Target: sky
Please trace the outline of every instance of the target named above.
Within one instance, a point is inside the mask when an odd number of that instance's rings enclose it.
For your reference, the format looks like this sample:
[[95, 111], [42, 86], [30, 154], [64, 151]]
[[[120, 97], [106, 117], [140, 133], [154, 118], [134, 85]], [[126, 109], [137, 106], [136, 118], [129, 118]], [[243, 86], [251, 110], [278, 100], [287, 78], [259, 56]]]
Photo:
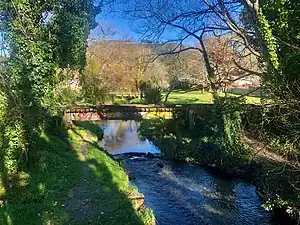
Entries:
[[[136, 21], [130, 20], [125, 18], [123, 11], [126, 6], [121, 5], [123, 4], [119, 0], [119, 3], [115, 5], [107, 7], [104, 7], [102, 12], [96, 17], [96, 21], [101, 25], [112, 27], [116, 30], [116, 34], [112, 35], [108, 35], [105, 39], [114, 40], [130, 40], [135, 42], [139, 42], [144, 39], [141, 34], [137, 31], [136, 27], [140, 26], [140, 24], [135, 20]], [[176, 33], [166, 31], [162, 37], [160, 38], [162, 42], [163, 41], [172, 39], [176, 39]], [[91, 33], [92, 36], [97, 36], [97, 32], [99, 35], [99, 28], [95, 28]]]
[[[142, 35], [137, 32], [136, 31], [135, 26], [137, 26], [137, 24], [132, 22], [132, 21], [125, 19], [118, 13], [101, 13], [96, 17], [96, 21], [100, 26], [102, 25], [106, 26], [111, 27], [116, 31], [116, 34], [106, 36], [105, 39], [110, 40], [129, 40], [135, 42], [139, 42], [143, 39]], [[169, 32], [165, 32], [162, 41], [176, 39], [176, 33]], [[94, 28], [91, 32], [92, 37], [96, 38], [97, 36], [97, 32], [99, 35], [99, 27]], [[192, 45], [196, 42], [191, 38], [184, 43], [188, 45]]]
[[[140, 41], [140, 35], [134, 31], [134, 27], [131, 21], [127, 20], [122, 17], [121, 13], [115, 12], [111, 12], [107, 10], [104, 10], [101, 14], [97, 15], [96, 20], [97, 23], [101, 26], [111, 27], [112, 29], [116, 31], [116, 34], [107, 36], [106, 39], [121, 40], [128, 40], [128, 39], [136, 42]], [[95, 28], [95, 29], [91, 31], [91, 35], [93, 35], [97, 36], [97, 33], [101, 33], [98, 27]]]
[[[113, 5], [114, 9], [108, 7], [104, 8], [102, 12], [96, 17], [96, 22], [101, 26], [110, 27], [116, 31], [116, 34], [112, 35], [108, 35], [103, 39], [110, 40], [129, 40], [135, 42], [140, 42], [144, 39], [140, 33], [138, 33], [136, 27], [139, 25], [137, 21], [134, 21], [124, 18], [124, 14], [120, 12], [122, 12], [122, 6], [117, 7]], [[178, 38], [176, 32], [167, 30], [160, 38], [160, 43], [168, 40], [173, 40]], [[99, 38], [100, 31], [99, 27], [97, 27], [91, 31], [91, 37], [95, 39]], [[188, 38], [184, 43], [186, 45], [190, 45], [194, 46], [196, 41], [192, 38]]]

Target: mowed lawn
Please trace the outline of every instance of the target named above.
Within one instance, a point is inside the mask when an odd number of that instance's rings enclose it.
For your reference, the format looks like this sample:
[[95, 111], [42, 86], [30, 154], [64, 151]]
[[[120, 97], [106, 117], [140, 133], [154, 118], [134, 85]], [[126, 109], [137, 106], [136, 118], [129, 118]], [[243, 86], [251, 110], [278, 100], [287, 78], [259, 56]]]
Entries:
[[[207, 92], [202, 93], [201, 91], [174, 91], [169, 95], [167, 103], [172, 104], [212, 104], [213, 102], [213, 97], [211, 93]], [[251, 96], [246, 96], [246, 103], [249, 104], [260, 104], [260, 99], [259, 97]], [[144, 104], [145, 102], [139, 98], [138, 99], [134, 99], [130, 102], [133, 104]], [[228, 94], [231, 96], [235, 96], [237, 97], [241, 95], [237, 94]], [[220, 96], [225, 96], [225, 94], [220, 92]], [[165, 93], [163, 95], [163, 100], [164, 102]], [[117, 104], [121, 104], [123, 103], [117, 102]]]
[[[213, 101], [213, 97], [211, 93], [207, 92], [202, 93], [201, 91], [175, 91], [170, 94], [168, 99], [168, 103], [173, 104], [211, 104]], [[246, 96], [246, 103], [249, 104], [260, 104], [260, 98], [258, 97], [250, 96]], [[234, 94], [229, 94], [229, 95], [238, 97], [240, 95]], [[225, 94], [220, 92], [220, 96], [225, 96]]]

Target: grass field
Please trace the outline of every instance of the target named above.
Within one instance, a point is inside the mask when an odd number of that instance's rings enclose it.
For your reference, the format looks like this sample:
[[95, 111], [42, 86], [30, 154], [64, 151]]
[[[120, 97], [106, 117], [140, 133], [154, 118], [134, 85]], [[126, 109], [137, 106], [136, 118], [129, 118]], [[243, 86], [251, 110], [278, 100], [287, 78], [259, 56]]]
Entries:
[[12, 177], [8, 185], [2, 185], [2, 189], [0, 199], [0, 224], [3, 225], [70, 225], [96, 224], [103, 225], [119, 225], [123, 224], [134, 225], [150, 224], [154, 217], [152, 211], [148, 209], [144, 209], [138, 212], [133, 208], [132, 202], [126, 196], [137, 191], [134, 187], [129, 184], [128, 176], [117, 162], [112, 159], [98, 147], [96, 135], [101, 132], [99, 126], [85, 122], [67, 131], [63, 129], [50, 132], [36, 138], [36, 141], [39, 147], [29, 154], [28, 169], [19, 172]]
[[[202, 93], [201, 91], [174, 91], [169, 95], [168, 102], [166, 103], [175, 104], [211, 104], [213, 101], [213, 97], [211, 93], [206, 92]], [[259, 97], [251, 96], [246, 96], [246, 103], [249, 104], [258, 104], [260, 103], [260, 99]], [[139, 99], [135, 99], [130, 102], [132, 103], [144, 103]], [[234, 94], [228, 94], [231, 96], [236, 96], [238, 97], [240, 95]], [[221, 92], [220, 96], [225, 96], [225, 94]]]

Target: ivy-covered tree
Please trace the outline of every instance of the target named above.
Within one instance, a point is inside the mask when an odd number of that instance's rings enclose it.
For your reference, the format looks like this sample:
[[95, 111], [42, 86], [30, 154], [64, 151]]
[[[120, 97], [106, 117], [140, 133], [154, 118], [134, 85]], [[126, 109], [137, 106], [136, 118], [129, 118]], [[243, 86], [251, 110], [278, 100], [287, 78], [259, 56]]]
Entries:
[[[300, 92], [299, 88], [300, 80], [300, 7], [300, 1], [276, 0], [267, 0], [262, 6], [262, 14], [269, 23], [268, 29], [272, 34], [272, 38], [276, 44], [276, 56], [269, 56], [277, 59], [278, 63], [277, 70], [267, 76], [265, 80], [267, 86], [274, 94], [276, 96], [285, 101], [300, 101]], [[263, 29], [266, 29], [266, 25], [262, 23]]]
[[26, 161], [24, 156], [34, 147], [33, 137], [42, 131], [48, 118], [55, 112], [55, 107], [54, 88], [63, 73], [64, 68], [79, 69], [83, 69], [85, 62], [84, 57], [87, 44], [87, 37], [90, 29], [95, 26], [94, 16], [100, 11], [100, 6], [95, 6], [92, 0], [53, 0], [49, 1], [43, 0], [26, 0], [22, 1], [14, 0], [4, 0], [0, 2], [1, 23], [1, 27], [6, 37], [6, 41], [9, 47], [8, 52], [8, 57], [4, 59], [7, 71], [1, 74], [0, 85], [1, 91], [4, 95], [5, 116], [3, 124], [5, 124], [4, 135], [4, 140], [1, 147], [4, 152], [4, 156], [5, 166], [8, 171], [15, 171], [19, 167], [21, 163]]

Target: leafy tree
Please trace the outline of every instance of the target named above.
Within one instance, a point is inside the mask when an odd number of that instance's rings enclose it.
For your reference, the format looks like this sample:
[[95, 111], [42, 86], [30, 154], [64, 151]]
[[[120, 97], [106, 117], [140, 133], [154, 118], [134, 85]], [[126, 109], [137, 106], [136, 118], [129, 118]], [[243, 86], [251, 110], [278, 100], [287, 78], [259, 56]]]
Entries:
[[21, 1], [15, 0], [4, 0], [0, 2], [1, 24], [2, 31], [5, 33], [6, 41], [9, 47], [9, 56], [4, 60], [7, 67], [7, 73], [1, 73], [0, 87], [5, 97], [4, 140], [1, 147], [5, 150], [5, 166], [8, 171], [16, 171], [19, 166], [24, 162], [29, 151], [34, 148], [33, 136], [38, 135], [42, 130], [51, 114], [55, 113], [55, 100], [53, 91], [55, 86], [58, 82], [62, 73], [65, 68], [79, 69], [84, 67], [84, 60], [86, 41], [89, 29], [94, 26], [94, 17], [100, 8], [94, 6], [92, 1], [86, 0], [80, 0], [76, 1], [66, 0], [41, 1], [27, 0]]
[[262, 23], [261, 25], [263, 30], [272, 34], [271, 39], [267, 40], [269, 46], [274, 42], [276, 43], [273, 55], [269, 54], [270, 60], [277, 60], [275, 69], [269, 73], [264, 79], [266, 87], [276, 96], [288, 102], [296, 100], [300, 101], [300, 92], [299, 88], [300, 80], [299, 74], [300, 74], [300, 15], [300, 3], [297, 1], [289, 1], [285, 0], [281, 1], [275, 0], [268, 0], [261, 6], [261, 17], [264, 17], [270, 23]]

